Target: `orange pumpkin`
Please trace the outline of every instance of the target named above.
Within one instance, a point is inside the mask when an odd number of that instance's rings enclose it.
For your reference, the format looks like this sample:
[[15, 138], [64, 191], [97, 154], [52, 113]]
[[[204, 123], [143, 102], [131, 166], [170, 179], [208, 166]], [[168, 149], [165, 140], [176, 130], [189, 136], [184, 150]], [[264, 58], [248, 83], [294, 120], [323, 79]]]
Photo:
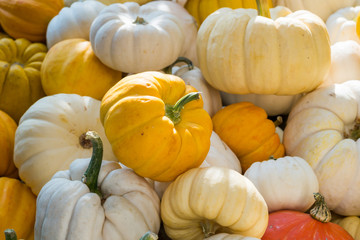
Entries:
[[275, 131], [275, 124], [267, 118], [267, 115], [265, 110], [249, 102], [239, 102], [227, 106], [218, 111], [212, 118], [214, 130], [236, 155], [239, 159], [244, 172], [250, 167], [253, 162], [268, 160], [271, 156], [275, 158], [284, 157], [284, 146], [281, 144], [279, 136]]
[[[34, 230], [36, 211], [36, 197], [26, 185], [19, 180], [14, 178], [0, 177], [0, 232], [4, 233], [5, 230], [10, 228], [15, 230], [18, 238], [27, 240], [34, 239]], [[0, 240], [4, 240], [4, 234], [0, 234]]]
[[9, 35], [14, 38], [24, 38], [30, 41], [34, 42], [38, 41], [41, 42], [45, 42], [47, 26], [51, 19], [58, 14], [58, 13], [64, 6], [64, 1], [62, 0], [0, 0], [0, 24], [4, 30]]
[[11, 177], [18, 178], [18, 172], [13, 160], [14, 144], [15, 132], [17, 128], [16, 122], [6, 113], [0, 110], [0, 177]]

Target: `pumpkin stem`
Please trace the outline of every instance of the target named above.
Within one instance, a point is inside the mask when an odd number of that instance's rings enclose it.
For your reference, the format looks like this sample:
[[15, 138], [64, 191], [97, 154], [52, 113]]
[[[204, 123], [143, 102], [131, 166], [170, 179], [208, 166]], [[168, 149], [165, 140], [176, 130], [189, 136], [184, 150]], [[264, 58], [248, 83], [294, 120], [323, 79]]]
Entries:
[[158, 239], [158, 235], [150, 231], [146, 232], [140, 239], [141, 240], [156, 240]]
[[90, 162], [88, 167], [81, 179], [83, 183], [87, 185], [89, 187], [90, 191], [97, 194], [102, 198], [101, 192], [99, 190], [97, 185], [97, 181], [101, 166], [103, 154], [103, 145], [101, 139], [98, 134], [94, 131], [88, 131], [86, 134], [85, 139], [87, 139], [91, 141], [93, 148], [93, 150]]
[[275, 127], [276, 127], [280, 126], [283, 122], [283, 120], [281, 116], [277, 116], [276, 120], [274, 122]]
[[268, 0], [256, 0], [258, 12], [258, 15], [269, 18], [271, 18], [270, 13], [269, 7]]
[[315, 202], [311, 208], [310, 211], [310, 215], [315, 219], [321, 222], [330, 222], [331, 220], [331, 213], [327, 205], [323, 196], [319, 193], [314, 193]]
[[182, 62], [186, 63], [188, 67], [189, 70], [193, 70], [194, 68], [192, 61], [185, 57], [178, 57], [172, 64], [167, 67], [163, 69], [163, 73], [164, 72], [167, 74], [172, 74], [172, 69], [177, 63]]
[[354, 128], [349, 131], [349, 134], [345, 134], [345, 137], [352, 139], [355, 141], [360, 138], [360, 121], [358, 120], [356, 120], [356, 124], [355, 124]]
[[181, 110], [183, 109], [184, 105], [194, 100], [196, 100], [200, 98], [200, 93], [198, 92], [190, 92], [177, 101], [175, 105], [166, 104], [165, 107], [165, 115], [169, 118], [171, 119], [175, 126], [177, 124], [181, 121]]
[[206, 219], [205, 221], [201, 222], [200, 223], [202, 230], [204, 234], [204, 239], [216, 234], [217, 226], [213, 225], [215, 224]]
[[134, 24], [139, 24], [144, 25], [148, 24], [145, 20], [144, 18], [137, 16], [137, 17], [133, 23]]
[[5, 233], [5, 240], [17, 240], [17, 236], [14, 230], [15, 229], [7, 229], [3, 232]]

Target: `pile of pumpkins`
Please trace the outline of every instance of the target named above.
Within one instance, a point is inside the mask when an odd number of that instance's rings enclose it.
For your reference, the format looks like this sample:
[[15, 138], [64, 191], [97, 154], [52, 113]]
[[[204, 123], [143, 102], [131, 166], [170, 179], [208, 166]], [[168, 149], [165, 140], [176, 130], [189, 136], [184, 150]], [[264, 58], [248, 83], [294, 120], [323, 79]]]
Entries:
[[207, 0], [21, 0], [0, 0], [0, 191], [0, 239], [51, 240], [115, 239], [234, 240], [317, 239], [360, 240], [360, 140], [360, 70], [360, 0], [251, 0], [233, 1]]

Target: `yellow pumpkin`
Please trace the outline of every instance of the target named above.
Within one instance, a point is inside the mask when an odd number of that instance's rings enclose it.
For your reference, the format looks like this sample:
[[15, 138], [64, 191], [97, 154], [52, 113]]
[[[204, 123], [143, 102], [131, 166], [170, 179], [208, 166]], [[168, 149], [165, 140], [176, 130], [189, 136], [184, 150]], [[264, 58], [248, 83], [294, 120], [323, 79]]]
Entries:
[[58, 14], [58, 13], [64, 6], [64, 0], [28, 0], [24, 1], [20, 0], [0, 0], [0, 23], [5, 32], [9, 34], [12, 38], [25, 38], [30, 41], [37, 42], [45, 42], [47, 26], [51, 19]]
[[41, 80], [42, 86], [46, 94], [49, 95], [60, 93], [78, 94], [84, 96], [89, 96], [96, 99], [101, 100], [106, 91], [110, 89], [114, 84], [122, 78], [122, 72], [117, 71], [110, 68], [103, 64], [95, 55], [92, 49], [90, 41], [77, 38], [60, 41], [50, 48], [43, 62], [41, 69]]
[[13, 160], [14, 146], [15, 132], [17, 128], [17, 124], [9, 115], [4, 112], [0, 110], [0, 177], [11, 177], [18, 178], [18, 171], [15, 165]]
[[[234, 9], [241, 8], [251, 8], [256, 9], [257, 7], [256, 1], [252, 0], [238, 0], [232, 1], [212, 0], [188, 0], [184, 6], [189, 13], [194, 17], [198, 24], [199, 27], [201, 24], [206, 18], [209, 15], [220, 8], [226, 7]], [[267, 0], [270, 7], [272, 7], [272, 0]]]
[[144, 72], [138, 74], [127, 76], [120, 81], [106, 93], [102, 100], [100, 111], [100, 117], [105, 129], [105, 133], [112, 146], [113, 152], [120, 162], [126, 166], [133, 169], [139, 175], [158, 181], [172, 181], [179, 175], [191, 168], [198, 167], [204, 160], [210, 148], [210, 139], [212, 131], [212, 124], [210, 116], [203, 107], [203, 100], [192, 86], [188, 85], [180, 78], [174, 75], [157, 72]]
[[239, 159], [244, 172], [250, 167], [252, 163], [267, 160], [272, 156], [275, 158], [279, 158], [284, 156], [284, 147], [280, 141], [279, 135], [275, 131], [275, 123], [268, 119], [265, 110], [249, 102], [239, 102], [227, 106], [218, 111], [212, 118], [214, 130], [236, 155]]
[[[12, 178], [2, 177], [0, 179], [0, 232], [4, 233], [5, 230], [10, 228], [15, 230], [18, 238], [28, 240], [34, 239], [34, 230], [36, 210], [36, 196], [31, 192], [30, 188], [20, 181], [20, 180]], [[0, 234], [0, 240], [5, 240], [4, 234]]]
[[41, 43], [32, 43], [28, 40], [22, 38], [14, 40], [9, 38], [0, 39], [0, 109], [8, 114], [17, 122], [18, 122], [23, 113], [37, 100], [46, 95], [45, 94], [41, 86], [40, 73], [40, 69], [44, 58], [47, 52], [47, 47]]

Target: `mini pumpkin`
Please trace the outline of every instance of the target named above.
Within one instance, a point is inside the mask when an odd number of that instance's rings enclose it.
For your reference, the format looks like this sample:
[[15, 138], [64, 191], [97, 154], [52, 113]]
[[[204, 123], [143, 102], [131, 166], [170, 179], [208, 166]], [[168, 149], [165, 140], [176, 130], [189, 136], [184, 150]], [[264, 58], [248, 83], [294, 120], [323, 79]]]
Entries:
[[7, 114], [0, 110], [0, 177], [11, 177], [18, 178], [18, 171], [14, 163], [13, 157], [14, 149], [14, 145], [15, 133], [17, 126], [16, 122]]
[[180, 174], [192, 168], [200, 166], [206, 157], [210, 147], [210, 139], [212, 131], [212, 119], [203, 107], [203, 101], [199, 93], [192, 86], [188, 85], [180, 78], [174, 75], [157, 72], [144, 72], [127, 76], [112, 87], [103, 97], [100, 110], [100, 115], [107, 138], [111, 144], [114, 153], [119, 161], [126, 166], [132, 169], [141, 176], [158, 181], [172, 181]]

